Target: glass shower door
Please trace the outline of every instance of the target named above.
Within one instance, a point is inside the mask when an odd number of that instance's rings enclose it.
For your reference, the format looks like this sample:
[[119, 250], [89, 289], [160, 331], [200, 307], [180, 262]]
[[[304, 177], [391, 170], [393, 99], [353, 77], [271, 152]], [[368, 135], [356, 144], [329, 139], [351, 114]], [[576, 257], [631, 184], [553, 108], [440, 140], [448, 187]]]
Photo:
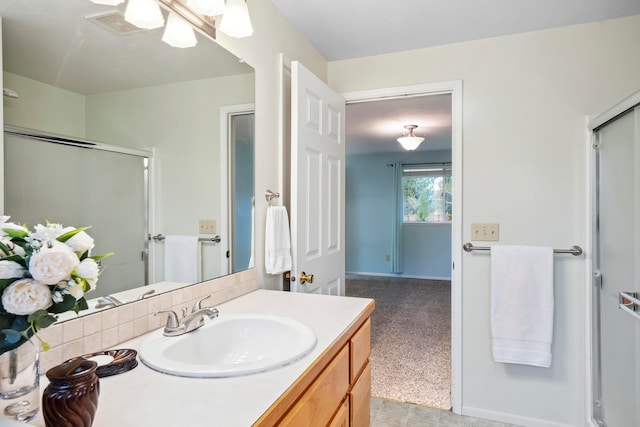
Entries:
[[596, 223], [594, 263], [593, 311], [594, 333], [593, 347], [594, 367], [594, 417], [601, 426], [612, 427], [636, 427], [640, 425], [640, 341], [640, 308], [633, 302], [640, 292], [640, 107], [636, 107], [598, 129], [596, 133]]

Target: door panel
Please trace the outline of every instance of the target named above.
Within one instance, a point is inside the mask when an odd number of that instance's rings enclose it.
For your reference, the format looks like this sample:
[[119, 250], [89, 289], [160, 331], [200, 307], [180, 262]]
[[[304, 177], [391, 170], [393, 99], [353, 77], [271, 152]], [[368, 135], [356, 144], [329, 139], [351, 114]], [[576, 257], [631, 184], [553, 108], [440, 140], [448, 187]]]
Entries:
[[[329, 88], [319, 79], [297, 62], [292, 62], [292, 70], [291, 203], [291, 234], [293, 246], [293, 262], [291, 291], [344, 295], [344, 172], [345, 168], [344, 125], [345, 100]], [[300, 283], [301, 272], [313, 275], [313, 283]]]
[[597, 205], [598, 231], [596, 237], [597, 249], [595, 265], [601, 279], [596, 285], [594, 320], [596, 330], [594, 354], [599, 366], [599, 372], [595, 371], [594, 413], [598, 422], [608, 427], [634, 427], [640, 425], [640, 405], [636, 405], [640, 397], [640, 321], [619, 308], [619, 292], [626, 291], [633, 293], [640, 292], [640, 265], [636, 261], [640, 255], [640, 128], [640, 109], [629, 111], [597, 131]]

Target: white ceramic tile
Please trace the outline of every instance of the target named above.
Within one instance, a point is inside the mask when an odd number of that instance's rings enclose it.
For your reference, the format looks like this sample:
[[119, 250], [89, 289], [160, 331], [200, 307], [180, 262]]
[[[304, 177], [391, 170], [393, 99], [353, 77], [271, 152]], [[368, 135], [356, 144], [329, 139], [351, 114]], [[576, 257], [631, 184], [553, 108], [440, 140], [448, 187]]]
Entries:
[[63, 329], [63, 342], [66, 343], [79, 339], [83, 336], [83, 318], [80, 319], [76, 319], [64, 322], [62, 325]]
[[84, 348], [84, 354], [97, 352], [103, 349], [102, 337], [102, 333], [96, 333], [92, 335], [86, 336], [85, 335], [83, 344]]
[[62, 324], [56, 324], [42, 330], [38, 332], [38, 335], [42, 341], [46, 342], [49, 346], [53, 347], [61, 345], [63, 342], [63, 332]]
[[102, 330], [102, 316], [98, 314], [90, 315], [83, 318], [83, 336], [87, 336], [95, 334]]
[[112, 347], [123, 341], [119, 339], [118, 326], [108, 329], [102, 331], [102, 342], [105, 349]]
[[136, 302], [132, 304], [134, 313], [134, 319], [138, 319], [142, 317], [146, 317], [148, 314], [148, 301], [146, 300], [142, 300]]
[[110, 309], [101, 313], [102, 319], [103, 330], [114, 328], [118, 325], [118, 309]]
[[79, 339], [65, 343], [62, 347], [62, 357], [63, 361], [79, 356], [85, 353], [83, 345], [83, 339]]
[[125, 323], [121, 323], [118, 327], [118, 333], [120, 342], [122, 342], [131, 339], [135, 336], [134, 333], [134, 323], [133, 321]]
[[133, 321], [134, 317], [133, 310], [133, 304], [126, 304], [122, 306], [120, 306], [116, 309], [118, 312], [118, 323], [120, 324], [127, 323]]

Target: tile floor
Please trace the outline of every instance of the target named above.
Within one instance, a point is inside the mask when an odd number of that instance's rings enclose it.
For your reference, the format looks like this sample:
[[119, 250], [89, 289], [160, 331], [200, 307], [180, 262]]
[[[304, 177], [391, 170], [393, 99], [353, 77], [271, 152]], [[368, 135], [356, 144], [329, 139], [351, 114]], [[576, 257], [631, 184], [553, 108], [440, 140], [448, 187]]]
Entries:
[[476, 418], [457, 415], [452, 412], [408, 403], [402, 403], [390, 400], [375, 398], [371, 398], [371, 427], [517, 427], [513, 425]]

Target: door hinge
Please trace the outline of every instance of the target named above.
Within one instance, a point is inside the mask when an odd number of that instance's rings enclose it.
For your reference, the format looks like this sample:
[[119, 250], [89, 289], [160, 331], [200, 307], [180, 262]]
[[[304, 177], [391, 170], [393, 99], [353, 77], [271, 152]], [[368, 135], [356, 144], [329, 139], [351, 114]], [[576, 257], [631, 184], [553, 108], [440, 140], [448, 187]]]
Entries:
[[593, 273], [593, 285], [600, 289], [604, 288], [603, 287], [603, 278], [601, 273], [599, 270], [595, 270]]

